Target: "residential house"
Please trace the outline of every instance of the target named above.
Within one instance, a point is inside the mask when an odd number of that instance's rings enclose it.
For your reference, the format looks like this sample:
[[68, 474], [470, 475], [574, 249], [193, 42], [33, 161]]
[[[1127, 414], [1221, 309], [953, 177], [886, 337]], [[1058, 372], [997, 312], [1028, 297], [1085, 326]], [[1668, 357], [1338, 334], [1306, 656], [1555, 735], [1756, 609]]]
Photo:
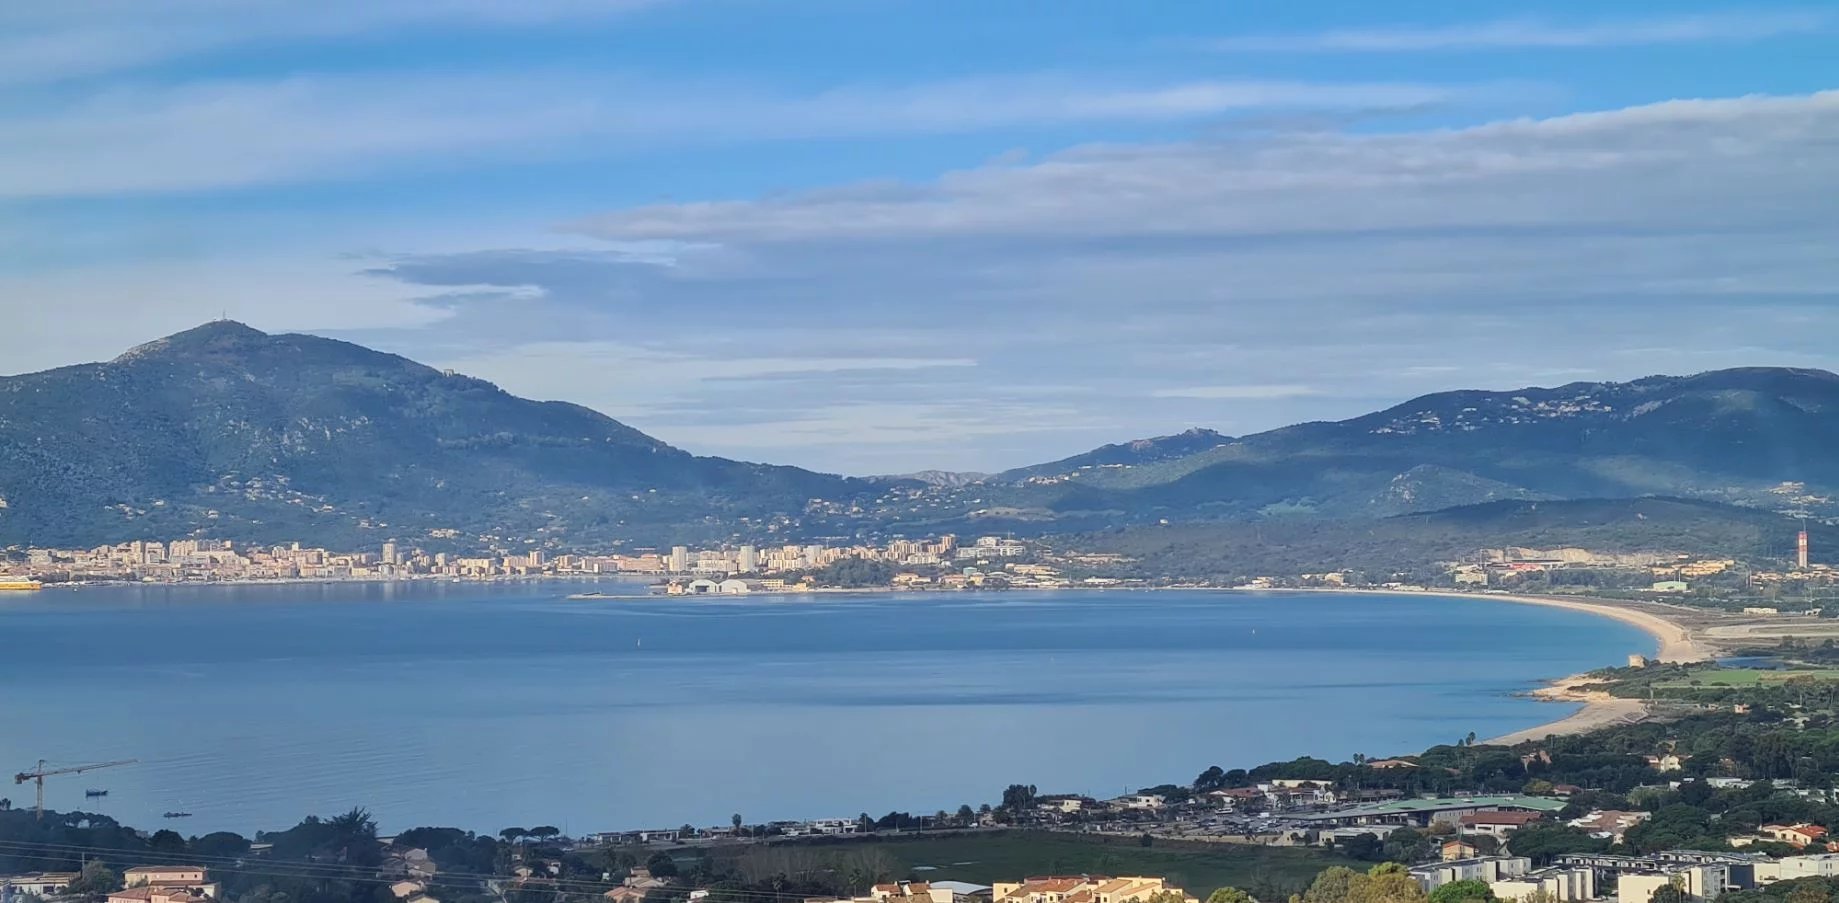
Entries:
[[204, 866], [178, 865], [157, 865], [155, 866], [139, 866], [127, 869], [121, 873], [124, 889], [146, 885], [187, 886], [202, 886], [207, 883], [206, 870]]
[[1645, 812], [1613, 810], [1595, 810], [1581, 817], [1567, 822], [1569, 826], [1587, 831], [1594, 837], [1607, 839], [1620, 843], [1627, 829], [1644, 820], [1650, 815]]
[[157, 885], [144, 884], [138, 886], [125, 888], [108, 895], [107, 899], [108, 903], [207, 903], [212, 899], [200, 888], [185, 886], [170, 887]]
[[1465, 814], [1459, 818], [1459, 827], [1462, 832], [1468, 834], [1483, 834], [1501, 839], [1524, 826], [1544, 820], [1544, 814], [1535, 812], [1495, 810]]
[[875, 903], [953, 903], [951, 890], [943, 888], [934, 888], [927, 882], [900, 881], [891, 883], [873, 885], [868, 896]]
[[1129, 794], [1109, 801], [1112, 806], [1116, 808], [1149, 811], [1158, 810], [1166, 807], [1166, 800], [1163, 796], [1156, 794]]
[[416, 848], [392, 853], [379, 869], [383, 877], [402, 880], [417, 881], [425, 883], [433, 879], [438, 874], [438, 867], [434, 862], [426, 849]]
[[1802, 849], [1816, 845], [1825, 847], [1827, 831], [1823, 826], [1808, 824], [1782, 825], [1771, 824], [1759, 827], [1757, 833], [1764, 838], [1792, 845], [1798, 849]]
[[1483, 851], [1474, 844], [1465, 840], [1452, 838], [1444, 841], [1441, 846], [1441, 852], [1440, 859], [1445, 862], [1459, 861], [1478, 858], [1484, 855]]
[[1036, 799], [1036, 806], [1038, 810], [1063, 814], [1071, 814], [1079, 812], [1095, 803], [1093, 799], [1079, 795], [1062, 794], [1041, 796]]
[[69, 885], [79, 877], [78, 873], [53, 872], [32, 872], [0, 880], [0, 887], [16, 895], [33, 895], [41, 897], [60, 895], [66, 892]]
[[993, 890], [991, 886], [958, 881], [935, 881], [930, 884], [934, 890], [942, 889], [952, 894], [952, 903], [992, 903]]
[[1155, 877], [1115, 877], [1081, 875], [1029, 877], [1020, 882], [996, 882], [992, 888], [993, 903], [1141, 903], [1156, 895], [1172, 892], [1192, 901], [1180, 888], [1168, 886], [1163, 878]]
[[1230, 808], [1241, 809], [1264, 802], [1266, 798], [1263, 791], [1255, 787], [1240, 787], [1212, 791], [1207, 794], [1208, 799]]
[[639, 867], [631, 870], [620, 886], [606, 892], [602, 896], [611, 903], [642, 903], [651, 892], [671, 885], [670, 879], [653, 877], [647, 868]]
[[1338, 800], [1332, 783], [1327, 781], [1292, 779], [1280, 779], [1258, 785], [1265, 795], [1268, 802], [1274, 809], [1285, 810], [1320, 805], [1331, 805]]

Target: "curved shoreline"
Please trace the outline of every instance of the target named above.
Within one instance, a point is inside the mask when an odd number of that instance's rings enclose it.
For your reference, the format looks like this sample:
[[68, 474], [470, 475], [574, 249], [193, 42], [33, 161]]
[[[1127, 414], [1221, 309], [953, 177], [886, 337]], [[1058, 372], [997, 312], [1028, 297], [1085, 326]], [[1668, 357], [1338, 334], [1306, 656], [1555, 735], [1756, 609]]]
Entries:
[[[1592, 680], [1586, 675], [1573, 675], [1555, 680], [1530, 695], [1543, 701], [1581, 703], [1580, 708], [1564, 717], [1525, 729], [1485, 740], [1483, 744], [1509, 746], [1524, 742], [1542, 740], [1555, 735], [1574, 735], [1612, 726], [1637, 722], [1648, 716], [1648, 706], [1639, 700], [1616, 697], [1601, 691], [1583, 689]], [[1561, 608], [1604, 616], [1635, 626], [1649, 633], [1657, 643], [1656, 661], [1674, 663], [1705, 661], [1713, 657], [1708, 647], [1699, 641], [1692, 630], [1659, 614], [1608, 601], [1584, 601], [1568, 598], [1506, 594], [1460, 594], [1461, 598], [1502, 600], [1516, 603]]]
[[[1703, 661], [1713, 658], [1711, 650], [1689, 628], [1658, 613], [1633, 607], [1654, 604], [1503, 593], [1484, 593], [1432, 590], [1380, 590], [1349, 588], [1268, 589], [1277, 592], [1324, 592], [1406, 596], [1434, 596], [1479, 601], [1497, 601], [1565, 609], [1611, 618], [1636, 627], [1652, 636], [1656, 644], [1655, 661], [1680, 663]], [[1641, 720], [1649, 712], [1645, 703], [1582, 688], [1591, 680], [1585, 675], [1573, 675], [1555, 679], [1529, 695], [1542, 701], [1576, 703], [1582, 707], [1565, 716], [1518, 731], [1481, 741], [1485, 745], [1513, 745], [1557, 735], [1572, 735]]]

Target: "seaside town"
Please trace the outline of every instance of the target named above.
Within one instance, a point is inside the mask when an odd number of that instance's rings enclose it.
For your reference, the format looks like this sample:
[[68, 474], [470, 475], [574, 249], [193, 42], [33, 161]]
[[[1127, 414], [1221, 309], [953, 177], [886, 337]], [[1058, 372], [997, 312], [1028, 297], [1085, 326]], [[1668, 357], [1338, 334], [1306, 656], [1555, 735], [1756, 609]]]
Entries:
[[[686, 546], [603, 555], [550, 554], [541, 550], [488, 556], [429, 553], [387, 542], [374, 552], [339, 552], [292, 543], [284, 546], [240, 545], [220, 540], [135, 541], [87, 549], [30, 548], [0, 562], [0, 580], [42, 583], [120, 582], [192, 582], [374, 580], [430, 578], [477, 579], [635, 575], [666, 579], [671, 592], [699, 594], [797, 590], [817, 583], [809, 574], [850, 560], [900, 568], [881, 582], [897, 588], [937, 584], [953, 588], [984, 586], [984, 576], [974, 567], [958, 568], [959, 563], [1006, 561], [1026, 556], [1037, 547], [1012, 539], [988, 535], [962, 545], [954, 535], [921, 540], [895, 540], [882, 546], [803, 544], [762, 547], [746, 544], [718, 549], [692, 549]], [[1005, 566], [1000, 580], [1023, 585], [1066, 586], [1057, 569], [1027, 564]], [[1081, 556], [1084, 562], [1104, 561], [1106, 556]], [[790, 581], [779, 575], [807, 575]]]
[[[1128, 574], [1129, 555], [1061, 548], [1047, 542], [990, 535], [965, 541], [947, 534], [875, 545], [790, 544], [767, 546], [739, 544], [713, 548], [674, 547], [602, 554], [529, 552], [481, 554], [432, 553], [386, 541], [374, 551], [337, 551], [298, 544], [266, 545], [197, 538], [126, 542], [85, 549], [32, 548], [0, 550], [0, 589], [30, 589], [44, 585], [107, 582], [169, 583], [443, 579], [462, 580], [630, 575], [656, 578], [659, 591], [674, 595], [773, 593], [828, 588], [933, 589], [1113, 587], [1170, 585], [1170, 579]], [[1307, 587], [1374, 587], [1398, 590], [1440, 588], [1514, 590], [1540, 579], [1571, 582], [1579, 575], [1593, 576], [1634, 597], [1682, 599], [1709, 589], [1728, 595], [1786, 587], [1829, 587], [1839, 582], [1839, 568], [1811, 561], [1805, 531], [1793, 561], [1757, 562], [1689, 553], [1620, 553], [1577, 548], [1481, 548], [1460, 560], [1444, 562], [1436, 573], [1368, 575], [1349, 569], [1251, 576], [1225, 583], [1187, 580], [1180, 583], [1256, 589]], [[1799, 613], [1790, 604], [1745, 606], [1748, 614]], [[855, 561], [872, 567], [824, 573]]]

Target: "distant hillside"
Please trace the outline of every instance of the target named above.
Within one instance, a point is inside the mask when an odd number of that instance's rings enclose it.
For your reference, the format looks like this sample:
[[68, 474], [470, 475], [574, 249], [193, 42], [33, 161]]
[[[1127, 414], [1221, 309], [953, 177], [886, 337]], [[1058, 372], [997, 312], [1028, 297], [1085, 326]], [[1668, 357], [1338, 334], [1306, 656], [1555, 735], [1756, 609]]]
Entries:
[[[1141, 559], [1126, 572], [1149, 576], [1219, 577], [1314, 572], [1345, 568], [1375, 572], [1428, 567], [1436, 562], [1469, 559], [1480, 549], [1510, 546], [1544, 549], [1575, 547], [1614, 553], [1661, 553], [1690, 552], [1738, 557], [1786, 557], [1792, 551], [1799, 520], [1748, 508], [1677, 498], [1637, 498], [1529, 502], [1505, 501], [1376, 519], [1272, 518], [1254, 522], [1141, 526], [1058, 537], [1053, 541], [1065, 547], [1117, 552]], [[1809, 523], [1816, 561], [1839, 561], [1839, 527]]]
[[[1839, 486], [1839, 375], [1815, 370], [1748, 368], [1677, 377], [1656, 376], [1625, 383], [1584, 383], [1501, 392], [1461, 391], [1424, 396], [1383, 411], [1344, 421], [1309, 423], [1220, 441], [1187, 453], [1149, 453], [1130, 461], [1119, 446], [1003, 475], [1010, 489], [990, 492], [1005, 508], [1048, 519], [1244, 518], [1277, 512], [1331, 517], [1380, 516], [1495, 500], [1675, 495], [1772, 507], [1830, 511]], [[1145, 440], [1145, 448], [1159, 449], [1166, 440]], [[1781, 483], [1806, 483], [1804, 492]]]
[[347, 343], [303, 335], [268, 335], [237, 323], [216, 322], [135, 348], [112, 361], [0, 379], [0, 544], [87, 544], [205, 532], [215, 537], [260, 541], [300, 540], [356, 547], [394, 538], [467, 547], [564, 537], [571, 542], [720, 536], [795, 521], [812, 499], [848, 500], [872, 492], [867, 483], [800, 470], [693, 456], [582, 406], [517, 398], [488, 383]]
[[[604, 548], [614, 542], [885, 538], [892, 535], [1088, 532], [1155, 522], [1353, 523], [1482, 503], [1661, 495], [1821, 514], [1839, 513], [1839, 376], [1822, 371], [1759, 368], [1510, 391], [1441, 392], [1347, 421], [1308, 423], [1238, 438], [1203, 429], [1103, 447], [1062, 460], [992, 476], [935, 471], [863, 480], [692, 455], [579, 405], [518, 399], [491, 384], [343, 342], [302, 335], [268, 335], [237, 323], [216, 322], [144, 345], [110, 361], [0, 379], [0, 544], [76, 545], [189, 535], [362, 547], [393, 539], [434, 548]], [[1387, 521], [1379, 536], [1410, 528], [1441, 536], [1442, 521]]]
[[907, 474], [870, 476], [864, 479], [884, 484], [919, 484], [933, 487], [956, 488], [967, 486], [989, 479], [992, 475], [985, 473], [948, 471], [940, 470], [925, 470]]
[[1094, 450], [1053, 462], [1010, 470], [996, 476], [993, 480], [1001, 482], [1019, 482], [1029, 479], [1072, 475], [1099, 469], [1139, 467], [1164, 461], [1185, 459], [1222, 446], [1232, 441], [1230, 437], [1209, 429], [1193, 428], [1178, 434], [1103, 446]]

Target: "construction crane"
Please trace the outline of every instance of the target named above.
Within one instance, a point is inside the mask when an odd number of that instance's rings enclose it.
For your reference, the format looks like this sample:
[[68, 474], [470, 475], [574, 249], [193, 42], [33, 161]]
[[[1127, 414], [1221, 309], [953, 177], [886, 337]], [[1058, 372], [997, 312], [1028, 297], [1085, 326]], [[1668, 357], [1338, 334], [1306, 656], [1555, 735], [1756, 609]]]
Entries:
[[81, 773], [94, 770], [131, 764], [135, 764], [138, 760], [132, 759], [80, 765], [51, 769], [47, 769], [47, 761], [41, 759], [34, 770], [15, 774], [15, 784], [24, 784], [31, 781], [36, 783], [35, 818], [42, 820], [44, 809], [44, 785], [45, 778], [54, 776]]

